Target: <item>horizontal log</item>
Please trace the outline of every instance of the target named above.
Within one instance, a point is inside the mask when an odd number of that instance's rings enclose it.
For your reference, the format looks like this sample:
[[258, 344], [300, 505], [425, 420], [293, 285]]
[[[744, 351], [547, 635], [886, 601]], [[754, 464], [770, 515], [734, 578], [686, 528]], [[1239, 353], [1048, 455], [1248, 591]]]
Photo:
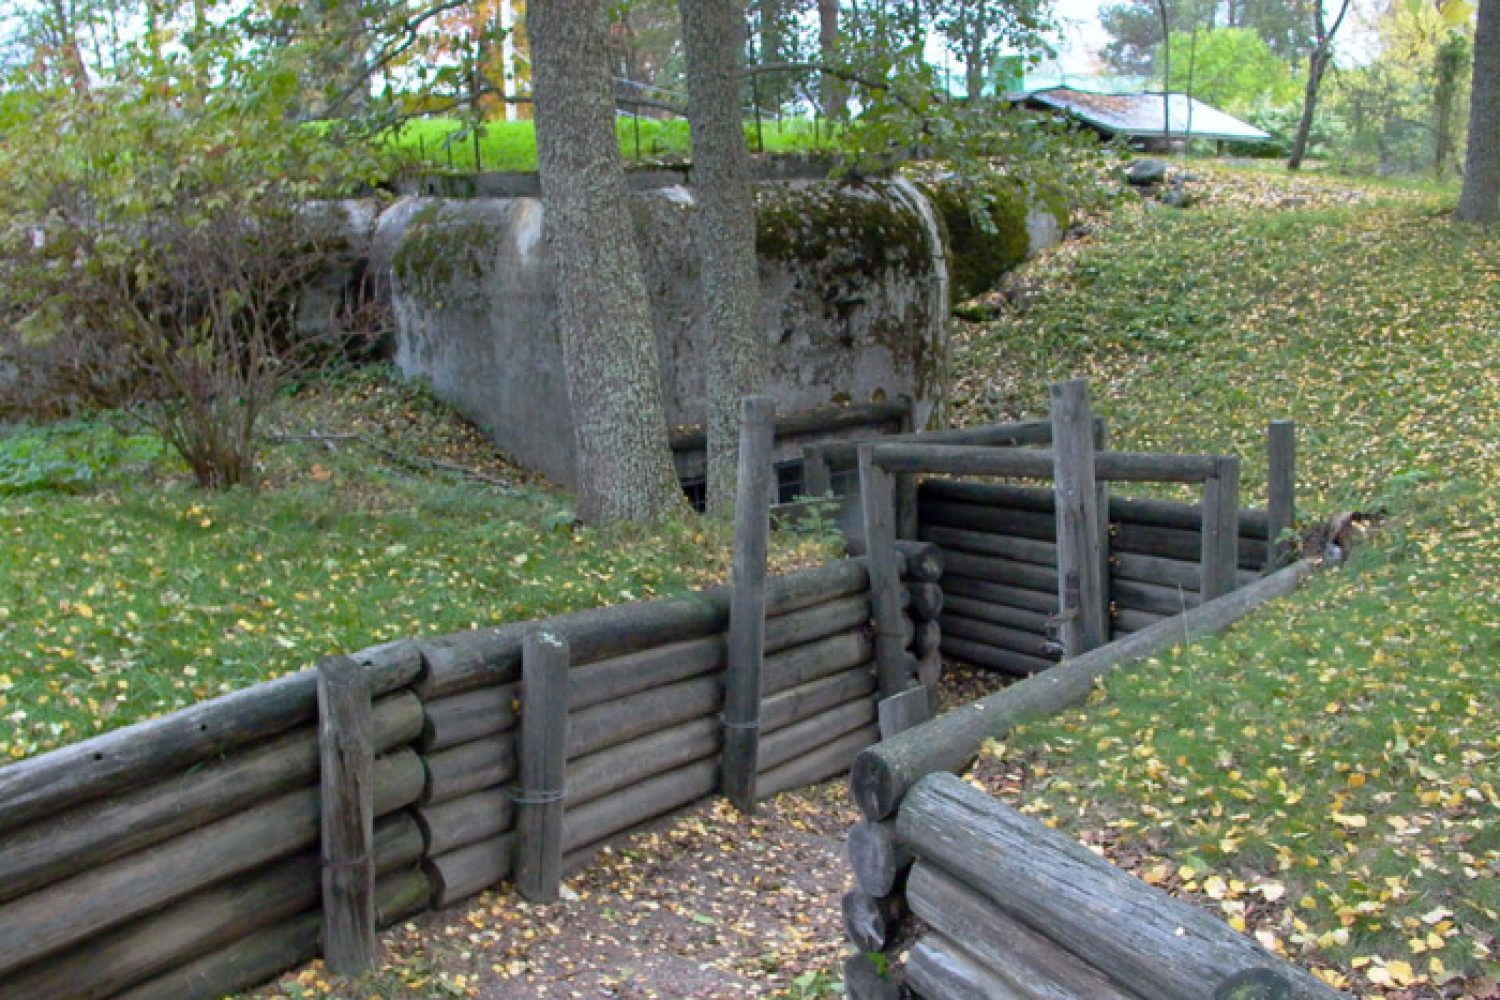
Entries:
[[884, 976], [871, 956], [864, 954], [857, 954], [845, 959], [843, 966], [843, 989], [850, 1000], [900, 1000], [902, 994], [900, 986], [893, 980]]
[[876, 704], [872, 697], [864, 697], [838, 706], [789, 726], [784, 727], [762, 738], [757, 762], [759, 771], [764, 772], [780, 766], [854, 730], [872, 725], [876, 718]]
[[1061, 659], [1062, 648], [1056, 641], [1046, 636], [989, 622], [964, 617], [956, 614], [944, 614], [940, 622], [944, 636], [978, 643], [1047, 660]]
[[865, 663], [845, 671], [785, 690], [763, 700], [761, 708], [760, 730], [763, 738], [782, 728], [859, 698], [873, 696], [876, 689], [873, 664]]
[[910, 614], [917, 622], [934, 621], [942, 613], [944, 594], [938, 583], [913, 583], [907, 589], [910, 595]]
[[[925, 499], [926, 495], [919, 491], [919, 521], [923, 526], [944, 527], [1052, 542], [1056, 541], [1056, 520], [1053, 514], [947, 501]], [[953, 572], [951, 566], [945, 566], [945, 576]]]
[[923, 525], [921, 529], [922, 537], [944, 548], [969, 554], [998, 556], [1017, 561], [1052, 567], [1057, 566], [1057, 546], [1053, 541], [987, 532], [944, 527], [936, 525]]
[[720, 634], [637, 651], [574, 668], [570, 671], [568, 702], [570, 711], [579, 712], [590, 707], [722, 670], [726, 662], [725, 641]]
[[1152, 626], [1166, 619], [1168, 616], [1124, 608], [1115, 608], [1112, 613], [1113, 622], [1115, 627], [1127, 632], [1135, 632]]
[[1054, 592], [1039, 591], [999, 584], [988, 581], [953, 575], [946, 578], [944, 582], [945, 595], [950, 599], [956, 596], [976, 599], [999, 605], [1004, 605], [1038, 612], [1048, 615], [1055, 615], [1058, 610], [1058, 595]]
[[424, 840], [424, 854], [431, 856], [444, 854], [480, 841], [496, 837], [513, 827], [514, 812], [511, 796], [505, 788], [490, 788], [441, 803], [422, 806], [414, 812]]
[[1055, 668], [1059, 662], [948, 635], [944, 635], [941, 651], [946, 658], [1019, 677], [1026, 677]]
[[1110, 558], [1111, 579], [1121, 579], [1171, 587], [1196, 592], [1200, 589], [1202, 567], [1200, 562], [1115, 551]]
[[[132, 785], [158, 777], [317, 719], [316, 671], [308, 670], [233, 693], [0, 768], [0, 833], [78, 803], [107, 794], [116, 795]], [[421, 666], [412, 643], [399, 642], [373, 647], [352, 655], [370, 671], [373, 693], [379, 697], [411, 683]]]
[[953, 615], [1021, 630], [1040, 636], [1050, 636], [1055, 630], [1053, 616], [1048, 613], [962, 596], [950, 596], [945, 609]]
[[[574, 668], [666, 645], [720, 635], [727, 629], [730, 589], [725, 585], [681, 596], [594, 608], [545, 620], [549, 629], [569, 644]], [[519, 679], [521, 641], [529, 621], [421, 640], [422, 670], [415, 687], [424, 700], [486, 686], [509, 683]], [[868, 590], [868, 574], [862, 560], [845, 560], [766, 580], [767, 615], [779, 615]]]
[[722, 724], [715, 718], [708, 715], [572, 760], [567, 767], [565, 782], [567, 802], [575, 807], [662, 773], [674, 770], [717, 754], [722, 746]]
[[[224, 760], [207, 763], [110, 798], [85, 802], [58, 815], [41, 819], [4, 837], [4, 848], [0, 852], [0, 904], [67, 876], [97, 866], [247, 808], [260, 800], [306, 786], [320, 773], [316, 727], [292, 730], [263, 744], [245, 747]], [[376, 751], [382, 754], [417, 737], [422, 723], [422, 705], [409, 691], [383, 697], [374, 707], [372, 722]]]
[[[0, 975], [49, 955], [191, 893], [212, 882], [248, 871], [316, 843], [319, 835], [320, 792], [316, 787], [289, 793], [133, 854], [62, 880], [0, 907]], [[376, 816], [388, 814], [417, 800], [423, 786], [423, 771], [420, 759], [408, 748], [376, 760], [373, 777]]]
[[961, 712], [951, 712], [899, 735], [861, 754], [850, 782], [854, 798], [867, 818], [878, 820], [890, 816], [913, 784], [928, 773], [962, 770], [977, 753], [984, 740], [1001, 737], [1017, 724], [1052, 714], [1087, 697], [1099, 679], [1118, 667], [1130, 665], [1190, 640], [1219, 632], [1267, 601], [1288, 595], [1312, 572], [1312, 564], [1305, 560], [1184, 614], [1067, 661], [1046, 672], [975, 702]]
[[762, 693], [763, 698], [860, 665], [873, 659], [873, 642], [867, 630], [860, 630], [799, 646], [765, 658], [762, 673]]
[[[1112, 552], [1132, 553], [1156, 556], [1192, 562], [1200, 560], [1202, 552], [1201, 532], [1126, 523], [1113, 523], [1110, 530], [1110, 546]], [[1240, 537], [1238, 544], [1237, 562], [1241, 569], [1258, 572], [1263, 568], [1268, 550], [1266, 541]]]
[[894, 821], [878, 821], [860, 820], [850, 827], [845, 840], [846, 854], [858, 886], [869, 895], [877, 898], [887, 896], [896, 891], [916, 857], [897, 839]]
[[431, 905], [436, 908], [445, 907], [496, 885], [509, 876], [512, 870], [515, 838], [514, 832], [507, 832], [425, 860], [423, 866], [431, 887]]
[[1134, 993], [1162, 1000], [1197, 1000], [1213, 994], [1228, 978], [1255, 970], [1270, 970], [1294, 987], [1289, 995], [1306, 1000], [1329, 1000], [1341, 996], [1308, 973], [1268, 953], [1251, 938], [1230, 929], [1213, 914], [1145, 884], [1059, 832], [1000, 803], [951, 774], [932, 774], [919, 781], [902, 802], [897, 823], [899, 837], [924, 859], [931, 861], [1069, 953], [1088, 956], [1092, 964]]
[[[288, 919], [187, 963], [117, 996], [119, 1000], [213, 1000], [259, 985], [285, 971], [305, 964], [317, 956], [322, 922], [321, 911], [314, 909]], [[406, 869], [381, 878], [376, 885], [377, 919], [384, 927], [412, 914], [412, 900], [426, 900], [426, 877], [418, 870]]]
[[868, 624], [871, 618], [871, 608], [868, 594], [860, 594], [804, 609], [786, 615], [769, 617], [765, 624], [765, 652], [769, 654], [809, 642], [857, 629]]
[[[966, 948], [937, 933], [927, 933], [912, 948], [906, 964], [906, 982], [916, 996], [933, 1000], [1028, 1000], [1030, 994], [1019, 991], [1013, 982], [979, 960]], [[1079, 994], [1088, 997], [1092, 1000], [1092, 994]]]
[[[1054, 509], [1053, 489], [1002, 484], [932, 480], [923, 484], [923, 490], [936, 499], [1053, 513]], [[1199, 531], [1202, 525], [1202, 505], [1195, 502], [1119, 496], [1111, 496], [1109, 502], [1109, 520], [1143, 525], [1178, 528]], [[1240, 517], [1241, 536], [1265, 540], [1269, 516], [1265, 510], [1242, 507]]]
[[[842, 430], [898, 423], [906, 419], [911, 411], [911, 402], [906, 399], [821, 407], [804, 411], [779, 414], [774, 418], [774, 436], [778, 438], [830, 433]], [[707, 433], [704, 425], [687, 425], [673, 428], [668, 436], [673, 451], [704, 450], [707, 444]]]
[[[925, 431], [884, 437], [878, 440], [889, 442], [900, 441], [928, 444], [960, 444], [993, 447], [1051, 443], [1051, 422], [1043, 420], [1005, 423], [975, 427], [953, 428], [935, 431]], [[857, 464], [857, 448], [861, 441], [830, 442], [819, 447], [824, 460], [832, 468], [850, 468]]]
[[697, 678], [646, 691], [569, 714], [567, 728], [567, 757], [576, 759], [656, 731], [698, 718], [713, 715], [721, 708], [723, 700], [722, 677], [713, 676]]
[[1168, 616], [1178, 615], [1201, 604], [1201, 598], [1197, 592], [1112, 577], [1110, 583], [1110, 598], [1114, 606]]
[[1025, 1000], [1072, 1000], [1081, 996], [1103, 1000], [1137, 1000], [1135, 995], [1111, 982], [1106, 976], [1081, 959], [1013, 917], [1004, 908], [924, 858], [911, 871], [906, 888], [906, 898], [913, 913], [935, 931], [951, 940], [962, 940], [967, 951], [983, 965], [996, 972]]
[[[282, 860], [254, 873], [218, 883], [125, 926], [92, 937], [70, 951], [31, 964], [7, 976], [2, 993], [11, 1000], [100, 1000], [317, 905], [320, 898], [320, 871], [318, 853], [310, 852]], [[375, 852], [377, 876], [413, 865], [422, 856], [422, 838], [411, 815], [402, 811], [376, 825]]]
[[517, 761], [514, 734], [506, 733], [473, 741], [421, 757], [427, 777], [420, 801], [425, 805], [442, 803], [503, 784], [514, 778], [517, 770]]
[[635, 785], [566, 810], [564, 824], [564, 852], [569, 853], [598, 842], [709, 795], [718, 787], [719, 765], [717, 758], [709, 758], [643, 781]]
[[895, 938], [906, 911], [905, 901], [900, 895], [877, 897], [856, 888], [845, 893], [840, 901], [845, 935], [858, 951], [865, 953], [883, 951]]
[[941, 629], [936, 621], [929, 620], [921, 623], [915, 629], [911, 646], [913, 654], [919, 658], [926, 656], [938, 650], [941, 639]]
[[872, 725], [855, 731], [823, 745], [783, 765], [761, 773], [757, 782], [757, 796], [766, 799], [787, 790], [821, 782], [846, 773], [851, 763], [862, 749], [880, 740], [879, 727]]
[[[1051, 451], [1026, 449], [937, 444], [875, 443], [872, 447], [872, 460], [881, 468], [890, 473], [937, 473], [1051, 479], [1054, 471], [1054, 458]], [[1099, 451], [1095, 453], [1095, 478], [1101, 481], [1165, 482], [1200, 483], [1215, 475], [1215, 456]]]
[[424, 753], [442, 750], [514, 729], [518, 718], [518, 685], [483, 688], [426, 702], [424, 706], [425, 716], [417, 749]]
[[996, 557], [974, 555], [945, 549], [945, 554], [952, 572], [956, 575], [1044, 592], [1057, 592], [1057, 570], [1055, 566], [1051, 567]]

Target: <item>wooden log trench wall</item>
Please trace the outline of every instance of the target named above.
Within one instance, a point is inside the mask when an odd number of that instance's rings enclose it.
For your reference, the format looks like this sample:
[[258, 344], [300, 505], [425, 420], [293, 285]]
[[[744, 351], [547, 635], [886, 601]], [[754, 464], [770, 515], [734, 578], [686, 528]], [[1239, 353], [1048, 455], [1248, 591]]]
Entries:
[[1222, 923], [1216, 916], [1145, 885], [1063, 835], [1004, 806], [959, 778], [986, 740], [1085, 700], [1100, 678], [1201, 636], [1218, 633], [1266, 601], [1290, 594], [1313, 569], [1302, 560], [1197, 607], [1080, 655], [967, 706], [902, 732], [862, 751], [850, 773], [851, 794], [863, 817], [847, 834], [846, 847], [855, 886], [843, 898], [844, 928], [855, 953], [844, 962], [845, 991], [852, 1000], [892, 1000], [913, 996], [930, 1000], [1054, 1000], [1081, 997], [1121, 1000], [1238, 1000], [1245, 997], [1330, 1000], [1341, 995]]
[[[331, 948], [352, 968], [374, 955], [373, 930], [495, 886], [520, 867], [541, 898], [610, 839], [719, 790], [730, 588], [723, 587], [684, 596], [373, 648], [351, 656], [357, 670], [306, 671], [0, 769], [0, 996], [22, 1000], [216, 997], [262, 982]], [[878, 737], [868, 570], [855, 558], [764, 581], [764, 663], [753, 789], [759, 797], [839, 775]], [[904, 654], [937, 668], [940, 565], [935, 547], [913, 541], [901, 553]], [[535, 705], [522, 749], [526, 679]]]

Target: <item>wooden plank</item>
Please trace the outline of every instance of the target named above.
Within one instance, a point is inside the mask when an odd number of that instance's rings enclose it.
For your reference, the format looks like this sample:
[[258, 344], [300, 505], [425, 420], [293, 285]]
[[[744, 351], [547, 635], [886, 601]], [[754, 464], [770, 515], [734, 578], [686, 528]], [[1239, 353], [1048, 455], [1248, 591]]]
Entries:
[[834, 493], [832, 485], [831, 471], [824, 455], [824, 445], [808, 445], [803, 448], [803, 491], [805, 496], [816, 498], [831, 497]]
[[1100, 534], [1101, 515], [1099, 486], [1095, 478], [1093, 425], [1086, 380], [1077, 379], [1054, 383], [1050, 388], [1053, 429], [1053, 474], [1057, 528], [1057, 582], [1059, 597], [1060, 640], [1067, 655], [1077, 655], [1103, 644], [1107, 635], [1105, 578], [1101, 575], [1104, 562], [1104, 540]]
[[711, 716], [704, 716], [599, 751], [569, 762], [566, 777], [569, 807], [573, 808], [652, 777], [719, 754], [722, 748], [722, 732], [719, 720]]
[[906, 912], [905, 899], [900, 895], [874, 896], [856, 887], [845, 893], [841, 900], [841, 909], [846, 937], [858, 951], [866, 953], [882, 951], [894, 941]]
[[853, 700], [872, 696], [876, 688], [872, 664], [864, 663], [844, 671], [784, 690], [766, 699], [762, 707], [762, 736]]
[[[215, 881], [237, 875], [316, 844], [319, 834], [320, 793], [317, 788], [307, 788], [257, 804], [252, 808], [198, 828], [145, 850], [62, 880], [0, 907], [0, 975], [179, 899]], [[380, 816], [417, 801], [423, 785], [422, 761], [407, 748], [376, 760], [373, 775], [375, 815]]]
[[712, 794], [719, 784], [719, 759], [714, 757], [665, 773], [567, 810], [564, 827], [564, 852], [570, 853]]
[[932, 717], [927, 688], [919, 685], [883, 699], [877, 705], [881, 738], [885, 739], [927, 721]]
[[985, 739], [999, 738], [1019, 723], [1045, 717], [1087, 697], [1099, 679], [1118, 667], [1129, 665], [1201, 636], [1217, 633], [1250, 613], [1262, 603], [1290, 594], [1314, 569], [1310, 562], [1302, 561], [1228, 595], [1054, 667], [1039, 676], [1010, 687], [884, 742], [860, 755], [851, 776], [851, 792], [866, 818], [879, 821], [891, 815], [914, 783], [929, 773], [961, 770], [974, 758]]
[[994, 583], [990, 581], [957, 575], [949, 575], [943, 583], [946, 598], [964, 597], [1041, 613], [1050, 616], [1055, 615], [1057, 608], [1056, 591], [1038, 590]]
[[1237, 585], [1236, 573], [1239, 557], [1239, 525], [1240, 459], [1231, 455], [1216, 460], [1215, 474], [1204, 483], [1204, 527], [1202, 545], [1202, 577], [1200, 590], [1204, 600], [1211, 600], [1235, 589]]
[[551, 903], [559, 899], [563, 848], [563, 804], [568, 743], [568, 688], [569, 654], [567, 643], [543, 628], [534, 628], [525, 638], [523, 649], [523, 708], [520, 741], [519, 788], [516, 800], [516, 880], [518, 892], [530, 902]]
[[904, 618], [901, 608], [901, 561], [895, 550], [895, 485], [892, 476], [872, 461], [873, 445], [861, 445], [858, 451], [860, 480], [872, 604], [875, 623], [875, 655], [879, 688], [882, 697], [889, 697], [905, 689], [908, 683], [902, 622]]
[[871, 606], [868, 594], [860, 594], [767, 619], [765, 627], [765, 653], [772, 654], [799, 645], [849, 631], [866, 625], [871, 619]]
[[1178, 615], [1203, 604], [1198, 592], [1124, 579], [1116, 577], [1111, 582], [1113, 600], [1116, 607], [1148, 612], [1168, 616]]
[[[194, 828], [224, 818], [265, 800], [312, 784], [320, 767], [316, 723], [230, 753], [224, 760], [206, 763], [102, 800], [90, 800], [5, 835], [0, 857], [0, 904], [68, 876], [149, 847]], [[422, 705], [412, 692], [402, 691], [383, 698], [375, 707], [373, 724], [377, 754], [414, 740], [422, 728]]]
[[995, 624], [987, 621], [969, 619], [954, 613], [944, 615], [940, 622], [944, 641], [950, 638], [965, 640], [1046, 660], [1056, 661], [1062, 657], [1063, 651], [1059, 643], [1051, 637]]
[[425, 856], [441, 855], [482, 840], [491, 839], [511, 830], [514, 818], [513, 801], [507, 789], [491, 788], [447, 802], [418, 809], [414, 815], [423, 837]]
[[494, 886], [511, 874], [514, 867], [517, 834], [506, 833], [495, 837], [485, 839], [424, 861], [424, 868], [431, 885], [433, 907], [445, 907]]
[[946, 549], [972, 554], [998, 556], [1017, 561], [1052, 567], [1057, 565], [1057, 546], [1055, 541], [1030, 538], [984, 531], [975, 531], [931, 525], [922, 525], [921, 537]]
[[945, 557], [951, 572], [955, 575], [1044, 592], [1059, 593], [1059, 575], [1055, 567], [1049, 567], [997, 557], [980, 556], [946, 550]]
[[575, 759], [664, 728], [717, 712], [722, 707], [722, 681], [713, 675], [700, 677], [641, 692], [627, 697], [599, 704], [570, 714], [567, 742], [569, 759]]
[[[774, 435], [779, 438], [826, 433], [875, 425], [899, 423], [909, 416], [911, 409], [910, 399], [902, 399], [855, 404], [841, 404], [785, 413], [776, 417], [774, 423]], [[672, 428], [669, 438], [673, 451], [700, 450], [706, 448], [706, 430], [701, 424]]]
[[323, 953], [329, 969], [338, 975], [358, 976], [374, 969], [381, 959], [375, 923], [373, 732], [369, 676], [349, 657], [328, 657], [318, 664], [322, 875], [321, 879], [324, 920]]
[[1267, 572], [1279, 567], [1291, 556], [1291, 546], [1282, 536], [1295, 525], [1296, 513], [1295, 506], [1296, 484], [1296, 424], [1289, 420], [1278, 420], [1270, 422], [1267, 433], [1268, 477], [1267, 531], [1270, 544], [1265, 566]]
[[[979, 960], [967, 949], [940, 934], [928, 933], [919, 940], [910, 952], [906, 967], [907, 984], [917, 996], [931, 1000], [1029, 1000], [1031, 994], [1018, 990], [1013, 982]], [[968, 935], [960, 939], [969, 941]]]
[[1237, 974], [1265, 968], [1294, 985], [1291, 995], [1304, 1000], [1330, 1000], [1342, 996], [1308, 973], [1265, 951], [1251, 937], [1235, 932], [1209, 912], [1152, 887], [1113, 866], [1070, 838], [1000, 803], [951, 774], [933, 774], [919, 781], [902, 803], [897, 823], [899, 837], [920, 857], [933, 862], [1071, 954], [1089, 956], [1090, 963], [1133, 992], [1157, 1000], [1201, 1000]]
[[1112, 555], [1112, 577], [1170, 587], [1195, 592], [1199, 592], [1201, 581], [1201, 562], [1120, 552]]
[[[819, 679], [852, 669], [874, 659], [874, 643], [869, 634], [869, 629], [861, 629], [788, 649], [766, 658], [763, 682], [764, 695], [768, 699], [790, 688], [803, 686]], [[904, 657], [907, 632], [911, 627], [904, 614], [899, 617], [906, 625], [900, 627], [900, 654]]]
[[[1046, 488], [1005, 484], [929, 479], [922, 484], [921, 494], [924, 499], [982, 505], [1052, 514], [1054, 510], [1052, 491]], [[1200, 503], [1152, 498], [1111, 496], [1109, 500], [1109, 519], [1114, 522], [1173, 528], [1199, 532], [1202, 526], [1202, 509]], [[1266, 510], [1243, 508], [1241, 512], [1242, 536], [1263, 541], [1267, 538], [1268, 514]]]
[[517, 761], [514, 733], [505, 733], [477, 740], [421, 757], [426, 777], [421, 799], [424, 805], [444, 802], [507, 782], [516, 775]]
[[913, 913], [941, 935], [964, 942], [965, 949], [984, 966], [996, 971], [1028, 1000], [1072, 1000], [1083, 996], [1095, 1000], [1136, 1000], [1135, 995], [1108, 980], [1106, 976], [1081, 959], [1020, 922], [1004, 908], [926, 859], [913, 866], [906, 886], [908, 902]]
[[514, 684], [475, 690], [445, 698], [430, 700], [424, 704], [424, 722], [417, 749], [424, 753], [442, 750], [481, 738], [498, 734], [514, 728], [517, 719], [516, 706], [517, 689]]
[[942, 643], [942, 654], [947, 658], [1019, 677], [1024, 677], [1053, 669], [1058, 665], [1056, 660], [1037, 657], [985, 643], [945, 634]]
[[[879, 443], [867, 446], [873, 449], [872, 460], [888, 473], [943, 473], [1051, 479], [1055, 470], [1052, 451], [955, 445]], [[1200, 483], [1213, 474], [1215, 456], [1119, 452], [1100, 452], [1095, 455], [1095, 478], [1112, 481]]]
[[981, 504], [929, 499], [919, 495], [919, 508], [922, 524], [970, 530], [1023, 538], [1028, 538], [1055, 543], [1056, 535], [1056, 523], [1054, 514]]
[[[885, 442], [903, 442], [962, 444], [993, 447], [1049, 443], [1051, 430], [1049, 421], [1035, 420], [970, 427], [918, 432], [907, 435], [894, 435], [873, 439]], [[832, 468], [849, 468], [857, 465], [857, 447], [869, 441], [829, 442], [823, 446], [823, 456]]]
[[876, 704], [869, 698], [859, 698], [778, 730], [766, 737], [760, 764], [762, 772], [771, 771], [851, 732], [868, 728], [877, 718]]
[[883, 975], [875, 961], [868, 954], [857, 954], [845, 959], [842, 969], [843, 977], [843, 989], [850, 1000], [900, 1000], [902, 994], [899, 984]]
[[[0, 831], [8, 830], [80, 802], [107, 794], [116, 795], [129, 785], [147, 781], [238, 747], [314, 721], [317, 715], [316, 671], [308, 670], [230, 694], [0, 768]], [[422, 667], [414, 645], [405, 641], [374, 647], [352, 655], [371, 672], [372, 690], [380, 696], [411, 683]]]
[[1051, 614], [963, 596], [954, 596], [947, 599], [944, 610], [951, 614], [976, 621], [986, 622], [1031, 633], [1038, 636], [1051, 637], [1054, 633], [1054, 620]]
[[823, 744], [779, 766], [762, 772], [758, 788], [763, 800], [787, 790], [817, 783], [846, 774], [852, 762], [863, 749], [878, 742], [880, 738], [878, 727], [872, 724]]
[[571, 668], [569, 678], [569, 711], [579, 712], [597, 705], [621, 699], [670, 684], [703, 676], [723, 669], [726, 661], [725, 636], [715, 635], [656, 646]]
[[[1202, 530], [1189, 530], [1125, 522], [1114, 522], [1110, 528], [1110, 542], [1112, 551], [1135, 553], [1198, 562], [1201, 558]], [[1263, 539], [1248, 537], [1242, 533], [1239, 545], [1239, 561], [1241, 569], [1259, 571], [1266, 556], [1267, 544]]]
[[936, 583], [914, 583], [909, 586], [910, 600], [910, 610], [913, 618], [919, 622], [935, 620], [941, 613], [944, 601], [944, 596], [941, 586]]

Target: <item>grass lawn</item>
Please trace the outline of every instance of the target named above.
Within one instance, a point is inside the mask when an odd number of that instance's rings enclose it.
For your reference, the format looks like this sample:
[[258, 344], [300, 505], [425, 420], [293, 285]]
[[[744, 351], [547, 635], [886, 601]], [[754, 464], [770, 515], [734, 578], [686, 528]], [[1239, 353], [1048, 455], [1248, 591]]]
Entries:
[[[0, 434], [0, 758], [16, 759], [311, 665], [321, 656], [401, 637], [429, 635], [654, 596], [727, 576], [729, 531], [722, 525], [689, 517], [650, 532], [575, 528], [567, 496], [544, 488], [500, 460], [474, 429], [417, 390], [379, 369], [335, 381], [287, 401], [274, 420], [284, 432], [359, 432], [416, 456], [464, 465], [517, 484], [509, 491], [442, 472], [406, 468], [361, 445], [277, 445], [268, 452], [263, 489], [213, 495], [196, 490], [150, 436], [122, 436], [102, 422]], [[777, 558], [797, 561], [813, 542], [784, 538]]]
[[1118, 448], [1238, 452], [1246, 457], [1245, 481], [1255, 502], [1263, 502], [1265, 422], [1287, 416], [1300, 422], [1301, 511], [1308, 519], [1347, 509], [1384, 512], [1385, 521], [1347, 567], [1328, 574], [1223, 637], [1113, 679], [1090, 705], [1024, 729], [989, 749], [975, 777], [1029, 811], [1077, 833], [1153, 883], [1201, 898], [1235, 925], [1356, 994], [1408, 997], [1497, 996], [1500, 902], [1500, 237], [1448, 222], [1452, 197], [1193, 165], [1208, 196], [1191, 210], [1123, 208], [1091, 235], [1033, 263], [1021, 277], [1028, 307], [960, 334], [967, 421], [1043, 411], [1048, 381], [1086, 374]]
[[[430, 166], [462, 172], [485, 171], [536, 171], [537, 159], [534, 125], [531, 121], [487, 122], [481, 130], [477, 159], [472, 135], [465, 133], [462, 120], [445, 118], [413, 119], [389, 138], [391, 146]], [[626, 163], [684, 162], [690, 158], [689, 126], [685, 118], [667, 120], [616, 118], [616, 132]], [[782, 153], [803, 152], [829, 148], [833, 142], [826, 121], [816, 127], [811, 119], [790, 118], [762, 122], [759, 129], [748, 123], [744, 129], [752, 150]]]

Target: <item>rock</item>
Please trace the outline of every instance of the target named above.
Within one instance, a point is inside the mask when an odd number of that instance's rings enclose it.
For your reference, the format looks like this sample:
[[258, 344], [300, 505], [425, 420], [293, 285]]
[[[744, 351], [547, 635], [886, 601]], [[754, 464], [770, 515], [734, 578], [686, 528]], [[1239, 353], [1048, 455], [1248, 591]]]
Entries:
[[1160, 202], [1168, 207], [1179, 208], [1187, 208], [1194, 204], [1198, 198], [1183, 187], [1175, 186], [1162, 192], [1159, 198]]
[[1165, 179], [1168, 168], [1164, 161], [1153, 158], [1146, 158], [1133, 161], [1128, 169], [1126, 179], [1129, 184], [1140, 187], [1150, 186], [1160, 183]]

